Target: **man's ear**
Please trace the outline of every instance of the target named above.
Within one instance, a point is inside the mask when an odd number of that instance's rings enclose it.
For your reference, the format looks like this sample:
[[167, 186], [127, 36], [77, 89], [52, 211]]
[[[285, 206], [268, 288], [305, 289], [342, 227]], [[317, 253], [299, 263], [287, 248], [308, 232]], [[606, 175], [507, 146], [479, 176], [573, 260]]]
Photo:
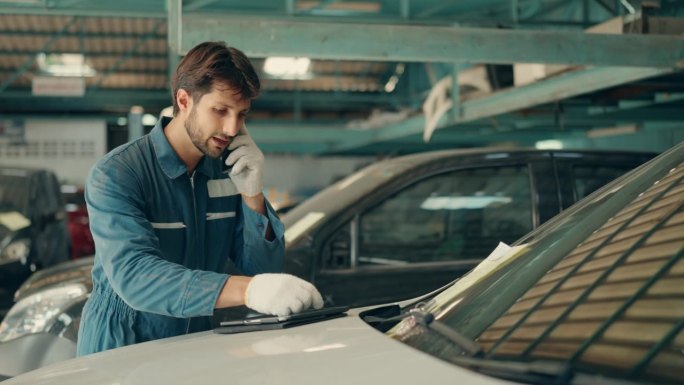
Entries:
[[192, 98], [190, 94], [186, 90], [181, 88], [176, 93], [176, 101], [179, 108], [179, 113], [183, 113], [190, 110], [192, 106]]

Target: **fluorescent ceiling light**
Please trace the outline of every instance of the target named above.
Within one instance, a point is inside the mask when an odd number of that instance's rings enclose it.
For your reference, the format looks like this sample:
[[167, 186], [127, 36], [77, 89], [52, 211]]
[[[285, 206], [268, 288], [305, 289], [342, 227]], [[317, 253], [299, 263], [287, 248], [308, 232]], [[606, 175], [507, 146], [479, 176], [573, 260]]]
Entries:
[[301, 78], [308, 74], [311, 61], [309, 58], [303, 57], [269, 57], [265, 60], [263, 69], [268, 74], [275, 77], [286, 78]]
[[39, 69], [44, 73], [53, 76], [76, 77], [91, 77], [96, 75], [96, 71], [88, 64], [87, 64], [83, 55], [81, 54], [70, 54], [66, 53], [62, 54], [54, 54], [38, 53], [36, 59]]
[[389, 93], [393, 92], [395, 88], [400, 76], [403, 74], [405, 68], [403, 63], [398, 63], [395, 69], [395, 73], [392, 75], [384, 86], [385, 92]]
[[563, 149], [563, 145], [562, 141], [556, 140], [544, 140], [540, 141], [537, 141], [534, 146], [538, 149], [544, 150], [549, 149]]

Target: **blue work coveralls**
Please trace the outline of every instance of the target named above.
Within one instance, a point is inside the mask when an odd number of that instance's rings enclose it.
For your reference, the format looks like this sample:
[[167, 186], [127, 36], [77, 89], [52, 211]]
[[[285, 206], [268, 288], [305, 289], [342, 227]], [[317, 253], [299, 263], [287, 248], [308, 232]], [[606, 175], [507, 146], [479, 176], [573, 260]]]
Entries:
[[[221, 161], [206, 156], [199, 162], [192, 177], [165, 137], [163, 128], [171, 119], [163, 117], [148, 135], [119, 147], [107, 154], [92, 169], [86, 183], [85, 194], [96, 251], [94, 266], [92, 270], [93, 290], [84, 307], [78, 336], [77, 355], [83, 355], [126, 345], [208, 329], [216, 300], [228, 277], [225, 272], [229, 257], [245, 275], [281, 271], [284, 257], [284, 228], [271, 207], [267, 202], [267, 218], [247, 207], [229, 177], [221, 171]], [[274, 241], [266, 241], [265, 234], [269, 221], [275, 234]]]

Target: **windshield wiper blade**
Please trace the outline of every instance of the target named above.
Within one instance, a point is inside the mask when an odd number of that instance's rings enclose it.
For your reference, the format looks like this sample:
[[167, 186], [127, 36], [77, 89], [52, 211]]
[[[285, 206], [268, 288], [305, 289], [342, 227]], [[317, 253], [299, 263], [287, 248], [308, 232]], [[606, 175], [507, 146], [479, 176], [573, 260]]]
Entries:
[[484, 351], [478, 344], [446, 324], [436, 319], [432, 313], [426, 312], [420, 305], [419, 305], [402, 314], [385, 318], [369, 315], [362, 319], [375, 327], [385, 324], [402, 320], [409, 317], [414, 317], [416, 323], [427, 329], [435, 332], [456, 345], [470, 356], [475, 357], [479, 357], [483, 355]]
[[456, 330], [450, 327], [443, 322], [436, 319], [432, 313], [426, 312], [422, 310], [412, 310], [408, 314], [413, 315], [417, 323], [424, 327], [437, 333], [451, 342], [455, 344], [472, 357], [480, 357], [484, 355], [484, 350], [475, 342]]
[[[585, 385], [594, 384], [599, 382], [608, 385], [636, 385], [640, 383], [625, 379], [612, 378], [600, 374], [586, 373], [579, 371], [569, 363], [549, 360], [517, 361], [511, 360], [507, 361], [486, 357], [484, 351], [477, 343], [446, 324], [436, 319], [433, 314], [425, 311], [422, 303], [404, 313], [387, 317], [376, 315], [370, 315], [363, 316], [364, 321], [375, 327], [398, 322], [409, 317], [414, 317], [417, 324], [438, 334], [456, 345], [469, 355], [450, 356], [444, 359], [453, 363], [493, 377], [532, 384], [549, 385]], [[385, 314], [395, 314], [400, 310], [394, 306], [375, 310], [380, 310]]]

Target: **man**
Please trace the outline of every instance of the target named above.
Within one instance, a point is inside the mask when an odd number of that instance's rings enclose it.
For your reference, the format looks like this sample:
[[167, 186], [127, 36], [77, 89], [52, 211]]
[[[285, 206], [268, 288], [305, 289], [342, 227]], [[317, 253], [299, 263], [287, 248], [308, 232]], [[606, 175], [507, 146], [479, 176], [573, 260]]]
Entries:
[[[238, 50], [217, 42], [206, 42], [194, 47], [180, 62], [173, 78], [173, 118], [163, 117], [148, 135], [119, 147], [108, 154], [93, 167], [87, 180], [85, 194], [96, 251], [93, 271], [93, 291], [84, 308], [78, 338], [77, 355], [83, 355], [125, 345], [209, 329], [209, 317], [215, 308], [243, 305], [264, 313], [283, 315], [323, 305], [322, 297], [312, 284], [290, 275], [273, 273], [281, 270], [284, 253], [283, 226], [262, 194], [263, 155], [247, 132], [244, 121], [252, 100], [259, 94], [260, 82], [248, 59]], [[224, 271], [228, 257], [248, 276], [226, 275]], [[225, 163], [230, 172], [223, 172], [221, 156], [229, 150]]]

